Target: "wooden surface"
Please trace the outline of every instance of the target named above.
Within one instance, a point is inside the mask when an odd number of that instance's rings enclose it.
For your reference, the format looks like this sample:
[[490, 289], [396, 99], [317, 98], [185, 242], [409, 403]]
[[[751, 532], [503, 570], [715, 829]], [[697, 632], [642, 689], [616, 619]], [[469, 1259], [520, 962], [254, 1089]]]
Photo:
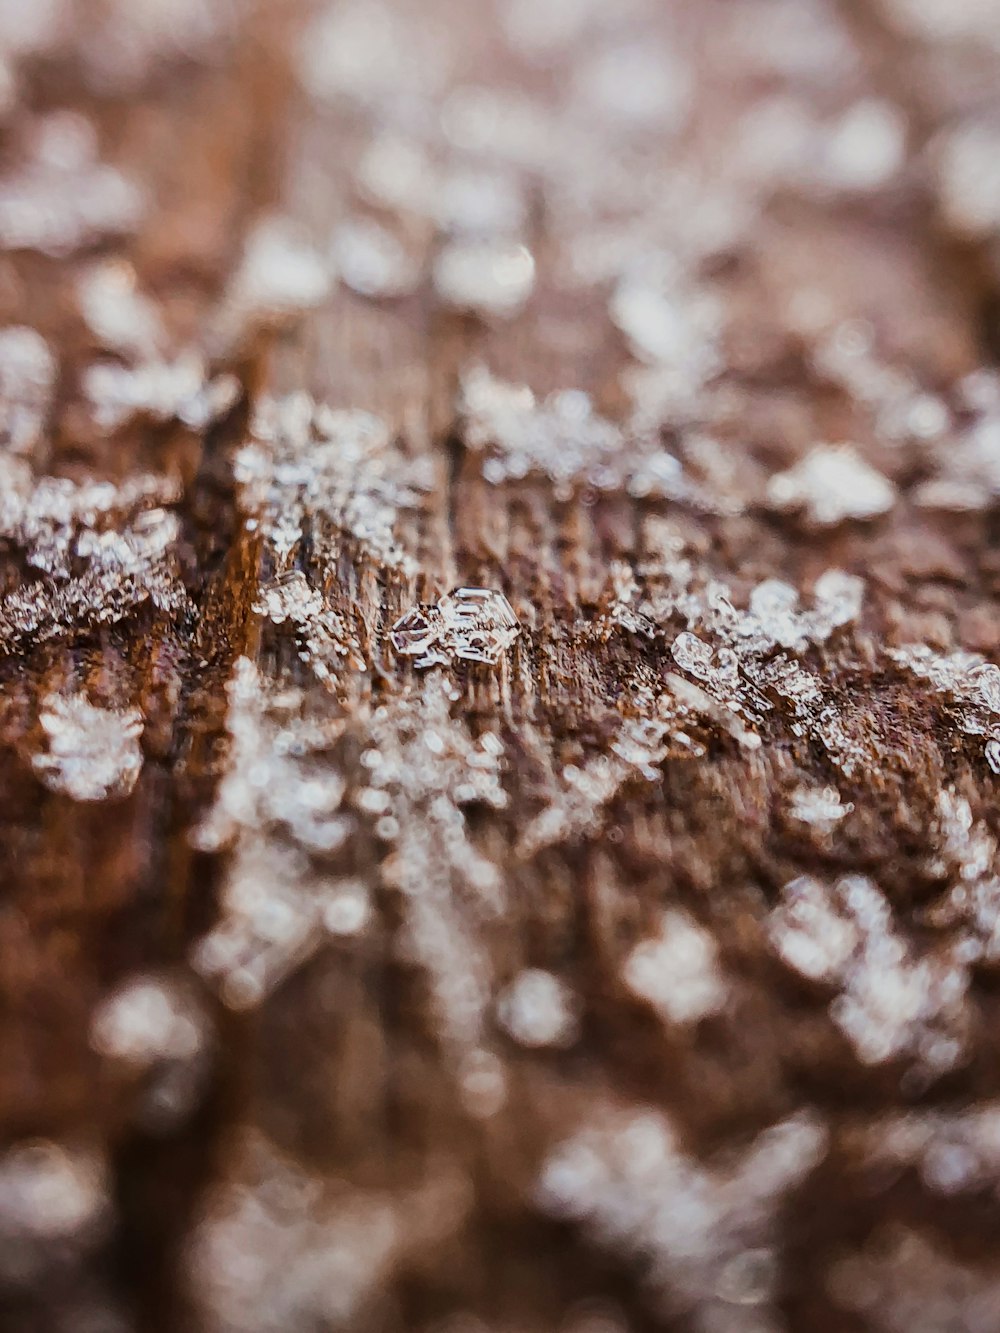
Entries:
[[[332, 5], [115, 0], [23, 6], [0, 3], [5, 83], [0, 228], [0, 1322], [3, 1333], [368, 1333], [560, 1333], [993, 1332], [1000, 1324], [998, 681], [1000, 347], [1000, 18], [975, 0], [627, 0], [610, 8], [587, 0], [340, 0]], [[417, 665], [389, 636], [396, 619], [464, 585], [505, 594], [520, 632], [493, 660]]]

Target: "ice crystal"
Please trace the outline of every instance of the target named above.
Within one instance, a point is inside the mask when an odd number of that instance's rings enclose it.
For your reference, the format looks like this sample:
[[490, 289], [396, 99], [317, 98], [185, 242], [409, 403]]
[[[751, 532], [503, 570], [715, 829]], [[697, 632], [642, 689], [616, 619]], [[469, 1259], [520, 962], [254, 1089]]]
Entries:
[[832, 126], [827, 134], [821, 169], [824, 182], [839, 189], [863, 192], [878, 190], [892, 180], [902, 168], [905, 159], [906, 137], [906, 122], [900, 110], [889, 102], [867, 97], [850, 105]]
[[895, 489], [889, 481], [862, 459], [855, 449], [847, 445], [830, 446], [824, 445], [815, 448], [795, 467], [771, 477], [767, 492], [768, 502], [780, 510], [802, 510], [808, 522], [817, 527], [831, 527], [848, 520], [864, 520], [886, 513], [893, 507], [896, 497]]
[[197, 971], [216, 980], [225, 1002], [236, 1009], [257, 1006], [293, 967], [314, 952], [326, 937], [328, 916], [336, 922], [336, 906], [343, 894], [355, 895], [355, 888], [335, 874], [328, 861], [347, 839], [353, 822], [342, 806], [346, 784], [326, 756], [343, 731], [343, 722], [309, 715], [301, 691], [284, 691], [265, 683], [256, 667], [247, 658], [239, 658], [227, 689], [230, 756], [212, 811], [193, 836], [201, 850], [232, 849], [222, 893], [222, 917], [214, 929], [197, 943], [191, 959]]
[[678, 388], [701, 386], [720, 368], [717, 345], [721, 316], [718, 302], [705, 292], [687, 290], [682, 283], [675, 265], [658, 254], [645, 264], [636, 266], [623, 277], [613, 293], [610, 310], [612, 320], [627, 339], [634, 355], [650, 364], [669, 366], [677, 378]]
[[670, 1023], [684, 1024], [694, 1022], [723, 1008], [728, 997], [728, 988], [719, 968], [715, 945], [712, 936], [681, 910], [669, 910], [663, 914], [658, 932], [635, 947], [626, 959], [623, 971], [624, 982], [634, 994], [647, 1001]]
[[943, 789], [937, 796], [934, 828], [936, 851], [928, 867], [932, 874], [947, 876], [951, 882], [943, 898], [928, 910], [928, 919], [936, 926], [960, 926], [961, 932], [958, 947], [965, 962], [981, 961], [992, 964], [1000, 960], [1000, 851], [995, 837], [985, 821], [974, 819], [969, 802], [951, 789]]
[[0, 1158], [0, 1279], [15, 1286], [28, 1285], [59, 1267], [82, 1259], [103, 1237], [111, 1220], [111, 1204], [106, 1165], [97, 1153], [83, 1146], [60, 1145], [44, 1139], [13, 1145]]
[[799, 877], [784, 887], [780, 904], [772, 912], [767, 926], [772, 943], [784, 962], [803, 976], [837, 989], [840, 993], [830, 1006], [831, 1017], [853, 1046], [863, 1064], [877, 1064], [900, 1057], [914, 1062], [930, 1077], [936, 1076], [957, 1065], [964, 1053], [966, 1030], [965, 998], [969, 983], [967, 966], [947, 954], [919, 956], [896, 927], [891, 907], [877, 887], [863, 876], [847, 876], [829, 889], [810, 877]]
[[843, 801], [838, 790], [829, 786], [820, 788], [806, 787], [797, 788], [791, 795], [790, 814], [798, 822], [812, 826], [822, 833], [830, 833], [854, 808], [853, 803]]
[[814, 584], [812, 609], [800, 608], [797, 592], [782, 580], [768, 579], [752, 590], [747, 612], [734, 607], [729, 587], [687, 561], [673, 564], [671, 576], [639, 607], [656, 622], [682, 615], [691, 627], [675, 637], [670, 650], [679, 667], [695, 678], [706, 692], [740, 723], [760, 724], [767, 717], [784, 719], [792, 734], [814, 737], [846, 774], [852, 772], [869, 753], [868, 742], [853, 739], [835, 702], [830, 698], [825, 681], [776, 648], [798, 653], [811, 643], [822, 643], [860, 616], [863, 581], [840, 570], [827, 570]]
[[414, 290], [419, 279], [419, 266], [411, 259], [402, 243], [388, 230], [375, 222], [366, 219], [346, 222], [337, 229], [331, 243], [331, 254], [342, 282], [359, 295], [374, 298], [390, 298], [403, 296]]
[[961, 1111], [922, 1110], [889, 1115], [863, 1128], [857, 1135], [865, 1167], [910, 1166], [918, 1170], [925, 1188], [937, 1194], [952, 1195], [981, 1190], [987, 1186], [1000, 1193], [1000, 1104], [987, 1101]]
[[256, 223], [247, 236], [241, 260], [228, 285], [213, 334], [213, 350], [228, 352], [246, 342], [260, 326], [279, 325], [304, 310], [313, 309], [322, 303], [331, 289], [333, 278], [331, 267], [296, 225], [283, 216], [265, 216]]
[[374, 831], [389, 847], [381, 875], [400, 894], [404, 923], [401, 943], [405, 954], [427, 974], [438, 1033], [460, 1063], [483, 1050], [492, 971], [482, 934], [486, 924], [500, 915], [504, 905], [502, 878], [497, 867], [477, 849], [461, 808], [472, 803], [502, 809], [508, 800], [500, 780], [503, 769], [503, 741], [492, 731], [473, 739], [463, 724], [450, 718], [450, 698], [444, 682], [430, 679], [417, 700], [405, 698], [375, 710], [366, 729], [367, 748], [362, 755], [369, 785], [356, 795], [356, 803], [374, 815]]
[[226, 373], [211, 378], [202, 356], [191, 350], [172, 360], [148, 360], [131, 367], [109, 362], [98, 363], [88, 368], [84, 375], [83, 386], [92, 408], [96, 424], [103, 430], [114, 431], [134, 417], [143, 417], [162, 422], [177, 420], [194, 431], [203, 431], [232, 408], [240, 395], [240, 385], [235, 376]]
[[972, 419], [957, 434], [957, 438], [932, 456], [936, 474], [916, 489], [915, 498], [921, 507], [960, 512], [983, 510], [992, 505], [1000, 494], [1000, 379], [992, 372], [981, 372], [965, 379], [960, 387], [964, 406], [972, 412]]
[[307, 394], [293, 394], [283, 398], [260, 400], [252, 421], [250, 441], [238, 452], [235, 467], [242, 509], [260, 531], [279, 567], [283, 567], [301, 540], [306, 512], [312, 515], [318, 552], [333, 556], [331, 537], [336, 535], [354, 542], [379, 564], [413, 572], [416, 566], [394, 535], [400, 511], [418, 508], [433, 479], [424, 461], [405, 456], [382, 420], [368, 412], [317, 405]]
[[348, 628], [342, 616], [326, 605], [321, 594], [311, 586], [301, 570], [289, 570], [261, 587], [254, 609], [279, 626], [289, 622], [295, 629], [302, 644], [301, 656], [307, 661], [320, 679], [336, 678], [339, 660], [346, 658], [356, 665], [363, 665], [360, 645], [354, 632]]
[[596, 413], [589, 395], [581, 390], [560, 390], [540, 402], [528, 387], [507, 384], [494, 378], [485, 368], [477, 365], [463, 375], [459, 407], [463, 422], [463, 438], [468, 449], [485, 454], [482, 469], [485, 479], [494, 484], [520, 479], [535, 472], [547, 475], [555, 485], [557, 498], [569, 499], [575, 487], [587, 485], [603, 490], [625, 489], [638, 498], [690, 499], [711, 509], [714, 504], [685, 477], [680, 462], [648, 434], [629, 439], [621, 428]]
[[170, 61], [210, 60], [219, 58], [221, 45], [232, 35], [237, 9], [227, 0], [107, 0], [99, 15], [89, 15], [81, 21], [78, 42], [90, 84], [102, 93], [121, 96], [138, 88], [158, 66]]
[[96, 801], [128, 795], [135, 787], [143, 762], [140, 740], [143, 729], [142, 715], [135, 708], [107, 709], [91, 704], [85, 694], [48, 695], [42, 703], [39, 720], [47, 742], [46, 749], [31, 758], [36, 775], [51, 789], [79, 801]]
[[138, 1116], [145, 1127], [160, 1131], [173, 1127], [189, 1113], [201, 1093], [207, 1072], [209, 1049], [209, 1034], [206, 1016], [190, 990], [178, 982], [162, 977], [140, 975], [123, 984], [104, 999], [91, 1019], [90, 1042], [95, 1051], [117, 1067], [125, 1078], [140, 1082]]
[[631, 718], [622, 722], [606, 753], [599, 754], [582, 764], [567, 764], [549, 778], [550, 798], [547, 804], [527, 825], [521, 834], [517, 846], [520, 855], [530, 856], [547, 847], [594, 834], [600, 830], [609, 816], [611, 802], [627, 782], [636, 778], [650, 783], [659, 777], [659, 766], [671, 750], [671, 741], [683, 735], [670, 708], [667, 704], [664, 717]]
[[526, 1047], [561, 1047], [570, 1045], [576, 1040], [578, 1029], [577, 1002], [566, 984], [550, 972], [534, 967], [519, 972], [497, 1000], [497, 1014], [500, 1024], [515, 1041]]
[[996, 156], [998, 126], [995, 122], [973, 118], [960, 121], [944, 133], [937, 143], [936, 172], [940, 203], [950, 225], [961, 234], [976, 238], [993, 237], [1000, 228], [1000, 171]]
[[30, 249], [61, 257], [107, 236], [129, 233], [137, 227], [144, 210], [144, 199], [137, 186], [115, 168], [100, 162], [94, 128], [82, 117], [70, 112], [54, 112], [35, 127], [31, 158], [18, 171], [0, 180], [0, 242], [7, 249]]
[[438, 90], [448, 69], [451, 45], [449, 31], [440, 24], [427, 23], [381, 0], [350, 0], [323, 8], [305, 33], [300, 48], [298, 68], [303, 87], [315, 98], [333, 102], [344, 99], [362, 106], [374, 105], [385, 117], [395, 111], [403, 115], [420, 99]]
[[0, 456], [0, 538], [24, 551], [28, 564], [48, 576], [43, 581], [26, 584], [0, 598], [0, 652], [11, 652], [26, 639], [44, 640], [69, 635], [87, 625], [114, 624], [146, 601], [172, 616], [187, 608], [187, 598], [171, 557], [178, 529], [176, 516], [160, 506], [178, 499], [178, 485], [174, 479], [140, 474], [118, 486], [108, 482], [73, 482], [60, 478], [42, 478], [35, 482], [24, 462]]
[[160, 314], [154, 303], [138, 289], [136, 272], [130, 264], [119, 260], [107, 260], [94, 265], [85, 270], [78, 280], [77, 291], [81, 311], [88, 327], [104, 348], [135, 358], [148, 361], [162, 351], [166, 342], [166, 334]]
[[723, 1165], [701, 1165], [683, 1151], [673, 1124], [659, 1111], [638, 1109], [608, 1111], [558, 1145], [545, 1162], [536, 1191], [544, 1212], [578, 1224], [590, 1239], [643, 1265], [647, 1283], [666, 1315], [687, 1314], [704, 1333], [724, 1327], [734, 1333], [769, 1327], [775, 1318], [776, 1270], [779, 1258], [775, 1213], [785, 1198], [815, 1166], [825, 1150], [826, 1130], [806, 1113], [778, 1123], [760, 1135], [741, 1156]]
[[257, 1132], [247, 1131], [231, 1150], [220, 1181], [212, 1188], [188, 1248], [187, 1263], [201, 1324], [210, 1333], [283, 1333], [295, 1327], [351, 1328], [368, 1322], [368, 1304], [376, 1300], [394, 1272], [412, 1256], [443, 1241], [459, 1226], [469, 1205], [468, 1193], [453, 1173], [439, 1172], [434, 1179], [397, 1192], [365, 1192], [305, 1171]]
[[30, 455], [40, 440], [50, 407], [55, 385], [57, 367], [52, 353], [42, 336], [32, 328], [16, 326], [0, 330], [0, 450], [6, 448], [15, 454]]
[[930, 683], [951, 707], [958, 728], [965, 734], [978, 737], [988, 737], [983, 746], [984, 754], [991, 769], [997, 771], [996, 761], [1000, 739], [1000, 718], [997, 714], [997, 668], [995, 664], [985, 663], [981, 655], [963, 651], [941, 654], [922, 644], [909, 644], [885, 650], [888, 657], [906, 671]]
[[670, 48], [650, 40], [629, 42], [614, 42], [599, 50], [587, 60], [578, 63], [575, 92], [583, 104], [584, 114], [591, 112], [603, 127], [609, 120], [621, 122], [627, 128], [662, 132], [676, 128], [682, 120], [690, 104], [692, 82], [688, 69]]
[[879, 439], [894, 442], [939, 440], [950, 428], [951, 415], [944, 401], [924, 388], [910, 370], [888, 362], [878, 349], [874, 329], [865, 321], [847, 320], [828, 328], [824, 323], [812, 349], [811, 359], [814, 369], [824, 378], [841, 387], [849, 396], [872, 414]]
[[441, 230], [450, 234], [469, 237], [498, 238], [521, 234], [527, 219], [527, 206], [522, 185], [516, 175], [502, 170], [483, 168], [475, 169], [466, 167], [452, 169], [438, 181], [433, 204], [433, 216]]
[[447, 305], [485, 316], [511, 317], [523, 307], [532, 293], [535, 277], [535, 260], [525, 245], [503, 240], [454, 241], [444, 247], [435, 262], [433, 272], [434, 285], [438, 295]]
[[397, 654], [415, 658], [414, 667], [421, 668], [463, 660], [495, 666], [515, 641], [520, 631], [519, 623], [507, 599], [502, 593], [486, 588], [460, 587], [442, 597], [435, 606], [410, 609], [395, 622], [390, 632], [390, 639]]

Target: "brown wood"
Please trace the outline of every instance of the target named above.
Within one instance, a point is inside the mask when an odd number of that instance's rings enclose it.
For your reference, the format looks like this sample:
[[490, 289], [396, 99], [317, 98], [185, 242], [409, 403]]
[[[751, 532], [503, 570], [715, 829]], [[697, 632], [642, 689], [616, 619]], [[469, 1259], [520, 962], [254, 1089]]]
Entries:
[[[1000, 883], [997, 497], [999, 493], [1000, 28], [988, 5], [941, 0], [684, 2], [341, 0], [332, 5], [135, 0], [23, 7], [0, 2], [0, 54], [10, 74], [0, 198], [0, 1326], [12, 1333], [314, 1333], [548, 1333], [994, 1330], [1000, 1322], [997, 980]], [[488, 662], [462, 658], [453, 635], [426, 669], [390, 637], [396, 619], [465, 585], [506, 595], [520, 632]]]

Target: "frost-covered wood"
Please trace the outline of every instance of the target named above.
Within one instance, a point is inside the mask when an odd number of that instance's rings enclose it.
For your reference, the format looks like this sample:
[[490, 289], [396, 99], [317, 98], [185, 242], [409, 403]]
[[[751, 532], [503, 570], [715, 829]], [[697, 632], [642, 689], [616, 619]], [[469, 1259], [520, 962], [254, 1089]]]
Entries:
[[1000, 339], [1000, 20], [983, 0], [617, 0], [257, 0], [0, 1], [0, 1253], [0, 1327], [13, 1333], [314, 1333], [637, 1333], [658, 1328], [706, 1333], [994, 1333], [1000, 1296], [1000, 1068], [996, 1032], [1000, 921], [1000, 560]]

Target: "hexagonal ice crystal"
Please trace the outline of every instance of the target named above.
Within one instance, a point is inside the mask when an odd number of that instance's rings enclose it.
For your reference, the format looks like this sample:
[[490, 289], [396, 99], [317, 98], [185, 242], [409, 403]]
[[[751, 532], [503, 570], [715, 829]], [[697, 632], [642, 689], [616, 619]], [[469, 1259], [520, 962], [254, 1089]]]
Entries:
[[442, 597], [435, 607], [415, 607], [399, 618], [390, 630], [390, 639], [397, 654], [419, 658], [413, 665], [420, 668], [457, 659], [496, 665], [505, 650], [511, 646], [519, 632], [519, 624], [510, 604], [503, 594], [487, 588], [461, 587]]

